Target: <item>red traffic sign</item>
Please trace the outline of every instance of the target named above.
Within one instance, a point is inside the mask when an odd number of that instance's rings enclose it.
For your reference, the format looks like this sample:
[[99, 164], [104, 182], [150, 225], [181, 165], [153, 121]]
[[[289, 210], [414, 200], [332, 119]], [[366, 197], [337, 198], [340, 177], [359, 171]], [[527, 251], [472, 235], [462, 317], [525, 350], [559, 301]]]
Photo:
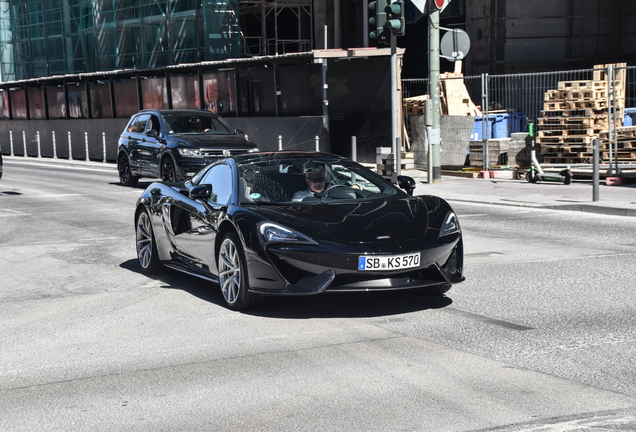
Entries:
[[450, 1], [451, 0], [434, 0], [434, 3], [437, 9], [442, 10], [447, 6]]

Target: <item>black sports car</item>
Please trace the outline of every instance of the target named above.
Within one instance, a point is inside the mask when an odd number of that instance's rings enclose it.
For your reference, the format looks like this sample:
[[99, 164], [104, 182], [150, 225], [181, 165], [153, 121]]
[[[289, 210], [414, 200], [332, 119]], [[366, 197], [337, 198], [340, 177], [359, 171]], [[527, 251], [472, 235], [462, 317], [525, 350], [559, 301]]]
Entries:
[[192, 176], [211, 163], [230, 154], [237, 154], [258, 151], [256, 144], [248, 140], [242, 131], [233, 129], [217, 114], [202, 110], [162, 110], [146, 109], [132, 116], [120, 137], [117, 160], [120, 180], [124, 186], [135, 186], [140, 177], [159, 178], [165, 181], [179, 181]]
[[135, 216], [137, 255], [143, 272], [154, 271], [160, 264], [218, 283], [229, 307], [238, 310], [251, 306], [263, 295], [307, 295], [330, 291], [363, 291], [423, 288], [434, 294], [444, 293], [455, 283], [462, 281], [463, 252], [462, 235], [457, 217], [447, 202], [437, 196], [411, 196], [416, 183], [409, 177], [399, 177], [401, 189], [359, 164], [336, 155], [308, 152], [251, 153], [220, 160], [204, 169], [191, 179], [178, 183], [152, 183], [138, 200]]

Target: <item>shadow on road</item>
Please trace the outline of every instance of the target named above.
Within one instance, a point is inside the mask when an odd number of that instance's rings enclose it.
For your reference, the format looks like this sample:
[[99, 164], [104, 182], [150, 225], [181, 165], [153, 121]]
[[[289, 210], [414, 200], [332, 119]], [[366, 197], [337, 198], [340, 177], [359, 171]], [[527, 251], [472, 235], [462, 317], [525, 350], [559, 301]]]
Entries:
[[[421, 311], [429, 309], [439, 309], [452, 305], [452, 299], [443, 295], [429, 296], [417, 290], [398, 291], [343, 293], [333, 293], [327, 292], [317, 295], [297, 297], [285, 296], [265, 296], [261, 302], [254, 308], [241, 313], [268, 318], [305, 319], [328, 318], [358, 318], [394, 315]], [[218, 285], [208, 281], [173, 270], [165, 268], [156, 274], [147, 277], [164, 283], [161, 288], [170, 289], [179, 289], [207, 302], [226, 307]], [[141, 273], [141, 269], [136, 259], [130, 259], [119, 266], [135, 273]]]

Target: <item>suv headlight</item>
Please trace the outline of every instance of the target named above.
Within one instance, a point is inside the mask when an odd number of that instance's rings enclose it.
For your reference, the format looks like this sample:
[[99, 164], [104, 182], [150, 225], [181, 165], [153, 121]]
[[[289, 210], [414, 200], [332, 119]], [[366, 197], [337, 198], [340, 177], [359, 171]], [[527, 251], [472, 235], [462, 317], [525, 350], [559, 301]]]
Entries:
[[202, 153], [200, 149], [182, 148], [178, 148], [178, 150], [181, 156], [188, 157], [203, 157]]
[[292, 230], [276, 224], [267, 222], [268, 223], [262, 223], [259, 227], [259, 231], [267, 242], [290, 242], [307, 243], [316, 244], [316, 242], [305, 236]]
[[459, 232], [460, 228], [458, 219], [455, 213], [451, 211], [446, 216], [443, 224], [440, 231], [440, 237], [448, 235]]
[[250, 149], [246, 152], [249, 153], [254, 153], [259, 152], [259, 149], [257, 148], [254, 148]]

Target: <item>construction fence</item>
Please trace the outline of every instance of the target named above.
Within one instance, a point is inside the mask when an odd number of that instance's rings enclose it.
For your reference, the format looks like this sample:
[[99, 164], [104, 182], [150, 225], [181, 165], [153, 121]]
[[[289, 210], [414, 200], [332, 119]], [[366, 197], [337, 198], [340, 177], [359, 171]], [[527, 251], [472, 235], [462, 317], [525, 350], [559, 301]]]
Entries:
[[[601, 163], [631, 165], [636, 169], [636, 67], [623, 64], [599, 65], [590, 69], [520, 74], [464, 76], [460, 73], [440, 74], [440, 89], [442, 166], [463, 166], [489, 167], [500, 165], [525, 167], [530, 165], [528, 122], [535, 123], [535, 146], [537, 157], [542, 164], [586, 165], [592, 163], [593, 139], [599, 139]], [[424, 120], [424, 102], [428, 97], [428, 79], [403, 79], [402, 84], [405, 119], [409, 136], [408, 142], [415, 154], [416, 165], [423, 165], [427, 145], [421, 145], [426, 139]]]

